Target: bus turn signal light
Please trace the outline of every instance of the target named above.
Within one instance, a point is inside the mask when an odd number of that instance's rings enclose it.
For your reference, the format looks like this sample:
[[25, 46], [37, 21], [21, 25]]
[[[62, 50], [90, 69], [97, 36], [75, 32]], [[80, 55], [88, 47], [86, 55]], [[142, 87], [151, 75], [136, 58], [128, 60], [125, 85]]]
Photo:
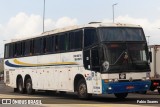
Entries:
[[154, 86], [158, 86], [160, 84], [158, 82], [154, 82], [153, 84]]

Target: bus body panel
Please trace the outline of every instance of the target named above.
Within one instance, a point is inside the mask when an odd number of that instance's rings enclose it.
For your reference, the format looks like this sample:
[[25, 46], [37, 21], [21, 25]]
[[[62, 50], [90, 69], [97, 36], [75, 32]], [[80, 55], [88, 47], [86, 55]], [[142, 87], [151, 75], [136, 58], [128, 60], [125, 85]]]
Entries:
[[[56, 54], [44, 55], [40, 56], [26, 57], [22, 58], [6, 59], [5, 62], [5, 71], [10, 71], [9, 77], [10, 81], [8, 84], [5, 80], [5, 83], [9, 86], [16, 88], [16, 80], [18, 75], [21, 75], [24, 81], [26, 75], [28, 75], [31, 77], [33, 86], [33, 89], [42, 90], [50, 90], [67, 91], [74, 92], [74, 81], [75, 77], [77, 74], [86, 75], [86, 77], [84, 77], [86, 80], [87, 85], [88, 93], [93, 93], [93, 89], [92, 85], [94, 84], [96, 84], [91, 82], [94, 80], [96, 79], [93, 79], [92, 81], [91, 74], [92, 76], [91, 71], [87, 70], [84, 69], [82, 65], [83, 64], [82, 59], [82, 51], [78, 51], [80, 52], [75, 52]], [[99, 88], [101, 84], [100, 72], [98, 80], [100, 81], [96, 82], [97, 83], [99, 83]], [[101, 91], [97, 92], [100, 93], [100, 92]]]
[[[128, 73], [123, 72], [123, 73], [107, 74], [102, 74], [102, 92], [103, 94], [108, 93], [110, 94], [115, 93], [133, 92], [139, 91], [143, 91], [147, 90], [150, 86], [151, 82], [148, 80], [144, 80], [147, 76], [148, 78], [149, 73], [144, 72], [134, 73]], [[105, 79], [112, 80], [111, 82], [106, 83], [105, 80]], [[122, 75], [124, 76], [121, 76]]]
[[[26, 39], [13, 41], [5, 45], [4, 76], [4, 81], [9, 87], [17, 88], [17, 77], [22, 77], [25, 88], [26, 77], [30, 76], [32, 83], [32, 88], [38, 90], [51, 90], [62, 91], [75, 92], [80, 80], [84, 78], [87, 88], [87, 93], [94, 94], [100, 94], [125, 93], [139, 91], [146, 91], [150, 87], [150, 82], [147, 78], [149, 74], [148, 73], [150, 68], [147, 68], [148, 61], [147, 57], [147, 51], [145, 51], [144, 46], [147, 46], [146, 41], [142, 28], [139, 26], [124, 24], [118, 24], [114, 23], [112, 24], [95, 23], [82, 26], [74, 27], [46, 32], [38, 37], [34, 37]], [[139, 63], [137, 59], [135, 62], [130, 63], [130, 65], [138, 64], [143, 72], [139, 72], [138, 69], [124, 69], [124, 71], [118, 67], [119, 73], [116, 73], [108, 70], [110, 63], [104, 63], [110, 60], [106, 58], [111, 58], [116, 63], [111, 63], [111, 66], [118, 65], [119, 64], [127, 67], [128, 63], [122, 63], [129, 61], [130, 54], [137, 51], [137, 50], [141, 50], [145, 52], [143, 60]], [[75, 82], [77, 74], [80, 79]], [[130, 53], [128, 53], [128, 48], [126, 47], [130, 47]], [[122, 35], [124, 40], [120, 40]], [[115, 58], [114, 53], [118, 53]], [[104, 30], [110, 31], [108, 33], [104, 31]], [[102, 29], [105, 27], [110, 29]], [[117, 28], [118, 32], [114, 31]], [[119, 31], [125, 31], [122, 33]], [[111, 35], [106, 35], [105, 33], [109, 34]], [[116, 37], [117, 34], [120, 37]], [[47, 53], [49, 49], [51, 51]], [[113, 51], [113, 53], [108, 53]], [[132, 72], [135, 70], [137, 72]], [[132, 43], [131, 45], [128, 43]], [[32, 52], [32, 54], [29, 53]]]

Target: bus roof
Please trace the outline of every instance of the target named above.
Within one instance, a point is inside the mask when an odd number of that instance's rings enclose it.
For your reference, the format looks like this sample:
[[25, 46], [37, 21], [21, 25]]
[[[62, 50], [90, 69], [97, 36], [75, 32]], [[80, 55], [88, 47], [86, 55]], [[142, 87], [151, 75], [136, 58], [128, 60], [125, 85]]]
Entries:
[[9, 42], [7, 43], [16, 42], [20, 41], [34, 38], [53, 34], [61, 33], [69, 31], [83, 28], [92, 27], [96, 28], [99, 27], [130, 27], [141, 28], [141, 26], [139, 25], [128, 24], [118, 23], [109, 23], [95, 22], [90, 22], [90, 23], [83, 25], [78, 25], [70, 26], [62, 28], [59, 28], [52, 30], [44, 32], [41, 34], [37, 36], [35, 36], [19, 39], [12, 39], [11, 42]]

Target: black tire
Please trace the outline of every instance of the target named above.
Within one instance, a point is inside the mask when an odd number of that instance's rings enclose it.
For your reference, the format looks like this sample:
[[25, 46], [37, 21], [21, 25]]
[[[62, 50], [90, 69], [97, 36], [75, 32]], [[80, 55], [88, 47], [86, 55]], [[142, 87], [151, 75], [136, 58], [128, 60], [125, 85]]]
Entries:
[[14, 92], [18, 92], [18, 88], [14, 88], [13, 92], [14, 90]]
[[59, 93], [63, 95], [67, 93], [64, 91], [59, 91]]
[[156, 89], [152, 87], [151, 86], [150, 90], [153, 91]]
[[19, 93], [23, 94], [24, 93], [23, 80], [24, 79], [20, 78], [19, 77], [17, 85], [18, 91]]
[[148, 92], [146, 91], [141, 91], [138, 93], [142, 94], [146, 94]]
[[87, 87], [86, 83], [84, 79], [81, 79], [78, 83], [77, 89], [78, 95], [79, 98], [82, 99], [89, 99], [92, 95], [93, 94], [88, 94], [87, 91]]
[[34, 94], [35, 90], [32, 88], [32, 81], [29, 77], [26, 81], [26, 84], [25, 85], [27, 94], [31, 94], [29, 95]]
[[56, 91], [48, 90], [44, 91], [47, 93], [45, 94], [51, 95], [56, 93]]
[[158, 93], [160, 94], [160, 89], [158, 89]]
[[119, 99], [125, 99], [127, 97], [128, 93], [115, 93], [114, 95]]

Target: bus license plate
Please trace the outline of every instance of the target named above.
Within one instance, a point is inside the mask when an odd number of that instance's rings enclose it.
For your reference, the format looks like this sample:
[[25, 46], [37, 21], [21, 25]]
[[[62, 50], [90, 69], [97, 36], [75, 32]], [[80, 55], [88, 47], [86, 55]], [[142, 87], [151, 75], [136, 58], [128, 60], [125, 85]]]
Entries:
[[127, 86], [126, 89], [133, 89], [135, 87], [133, 86]]

